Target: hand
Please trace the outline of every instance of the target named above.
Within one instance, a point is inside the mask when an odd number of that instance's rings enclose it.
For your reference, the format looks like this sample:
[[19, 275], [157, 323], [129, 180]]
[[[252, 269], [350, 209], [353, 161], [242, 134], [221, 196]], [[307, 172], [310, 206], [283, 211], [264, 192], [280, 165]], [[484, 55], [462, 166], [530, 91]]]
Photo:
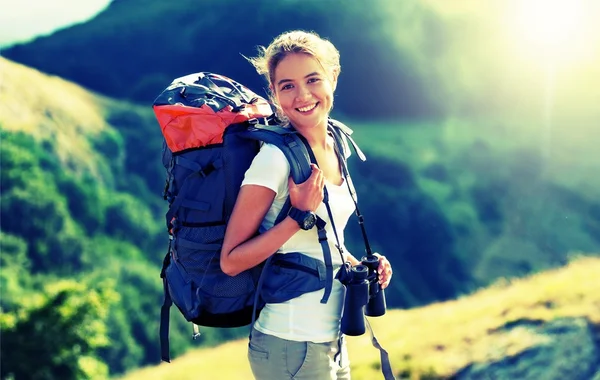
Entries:
[[300, 184], [296, 184], [291, 177], [288, 180], [290, 200], [292, 206], [302, 211], [315, 211], [319, 206], [323, 200], [324, 194], [323, 190], [324, 186], [324, 177], [322, 172], [316, 164], [311, 164], [312, 173], [310, 177], [304, 182]]
[[382, 289], [385, 289], [389, 284], [393, 273], [392, 268], [390, 263], [385, 256], [381, 255], [378, 253], [374, 253], [375, 256], [379, 258], [378, 273], [378, 281]]

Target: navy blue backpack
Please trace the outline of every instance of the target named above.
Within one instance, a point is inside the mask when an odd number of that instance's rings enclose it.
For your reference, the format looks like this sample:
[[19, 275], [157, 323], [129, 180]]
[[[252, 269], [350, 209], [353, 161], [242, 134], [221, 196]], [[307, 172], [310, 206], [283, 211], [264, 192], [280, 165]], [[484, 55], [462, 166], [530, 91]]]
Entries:
[[[256, 318], [265, 301], [264, 297], [257, 297], [257, 286], [264, 264], [231, 277], [221, 271], [219, 259], [227, 222], [232, 211], [245, 173], [263, 142], [274, 144], [281, 149], [290, 164], [292, 177], [296, 183], [303, 183], [311, 174], [309, 154], [299, 135], [291, 128], [277, 126], [268, 102], [239, 83], [220, 75], [209, 73], [196, 73], [175, 80], [154, 101], [153, 108], [164, 137], [163, 162], [167, 174], [164, 197], [169, 206], [166, 216], [166, 225], [169, 236], [169, 245], [161, 273], [165, 295], [161, 316], [160, 334], [162, 360], [170, 362], [168, 340], [170, 307], [173, 302], [186, 319], [196, 326], [223, 327], [236, 327], [248, 325]], [[329, 291], [333, 280], [330, 268], [318, 260], [308, 260], [306, 255], [290, 255], [284, 259], [297, 261], [284, 267], [305, 276], [311, 272], [310, 278], [302, 280], [304, 292], [325, 288]], [[286, 289], [278, 283], [273, 294], [266, 293], [268, 302], [282, 302], [298, 294], [298, 289], [291, 289], [290, 295], [285, 294]], [[334, 121], [330, 124], [338, 141], [352, 132], [346, 127]], [[289, 211], [289, 199], [278, 220]]]

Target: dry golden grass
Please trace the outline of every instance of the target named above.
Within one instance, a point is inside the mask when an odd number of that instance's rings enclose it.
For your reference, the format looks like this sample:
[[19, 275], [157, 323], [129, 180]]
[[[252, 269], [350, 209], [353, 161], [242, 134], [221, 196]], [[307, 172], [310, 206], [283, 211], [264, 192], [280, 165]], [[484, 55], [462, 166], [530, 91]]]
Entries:
[[[406, 311], [391, 311], [382, 320], [372, 319], [372, 325], [379, 334], [392, 359], [395, 372], [407, 371], [414, 374], [432, 372], [442, 377], [450, 375], [471, 362], [492, 360], [517, 353], [532, 344], [536, 338], [524, 329], [515, 329], [505, 332], [496, 330], [507, 323], [524, 319], [545, 321], [560, 317], [586, 316], [593, 324], [600, 324], [600, 282], [597, 277], [600, 272], [600, 258], [582, 258], [563, 268], [543, 273], [524, 279], [500, 282], [493, 286], [461, 299]], [[349, 347], [359, 380], [374, 378], [376, 373], [372, 368], [378, 359], [370, 351], [362, 348], [368, 341], [361, 336]]]
[[[546, 321], [561, 317], [587, 317], [593, 324], [600, 325], [600, 258], [582, 257], [563, 268], [541, 273], [524, 279], [506, 280], [468, 296], [452, 301], [434, 304], [425, 307], [408, 310], [389, 310], [383, 317], [369, 319], [380, 342], [389, 353], [395, 375], [402, 374], [412, 379], [420, 379], [426, 376], [445, 378], [472, 362], [492, 360], [517, 353], [535, 343], [540, 338], [531, 334], [527, 329], [517, 328], [504, 330], [500, 328], [508, 323], [524, 319]], [[167, 363], [133, 372], [120, 380], [207, 379], [252, 379], [246, 356], [247, 341], [243, 339], [213, 348], [206, 348], [194, 350]], [[378, 351], [371, 346], [369, 338], [366, 334], [360, 337], [349, 337], [348, 341], [354, 380], [382, 378], [379, 368]]]
[[[61, 78], [42, 73], [32, 68], [4, 59], [0, 57], [0, 68], [3, 73], [0, 85], [0, 113], [7, 129], [28, 132], [34, 135], [46, 135], [53, 132], [51, 128], [43, 128], [45, 119], [49, 117], [56, 123], [57, 134], [67, 133], [87, 133], [101, 130], [107, 127], [100, 108], [97, 104], [98, 97], [82, 87]], [[61, 127], [68, 126], [70, 130], [66, 131]], [[71, 125], [78, 125], [71, 131]]]
[[115, 101], [92, 92], [72, 82], [40, 72], [36, 70], [0, 57], [0, 117], [2, 129], [11, 132], [23, 132], [32, 136], [39, 142], [47, 141], [51, 144], [64, 167], [74, 172], [87, 172], [98, 177], [96, 152], [90, 143], [102, 133], [113, 128], [106, 120], [107, 108], [116, 105]]

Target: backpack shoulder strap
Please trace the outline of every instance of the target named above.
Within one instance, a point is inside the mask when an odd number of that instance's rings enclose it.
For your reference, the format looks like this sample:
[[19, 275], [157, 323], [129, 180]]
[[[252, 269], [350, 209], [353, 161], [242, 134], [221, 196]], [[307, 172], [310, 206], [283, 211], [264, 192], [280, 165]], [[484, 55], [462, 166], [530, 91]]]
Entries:
[[330, 118], [328, 121], [329, 127], [335, 131], [334, 136], [340, 145], [344, 147], [348, 146], [347, 142], [341, 142], [342, 135], [346, 140], [350, 142], [357, 155], [362, 161], [366, 161], [366, 156], [358, 146], [358, 144], [352, 139], [351, 134], [353, 133], [352, 129], [351, 129], [341, 122], [337, 120]]
[[241, 137], [249, 139], [261, 141], [275, 145], [283, 152], [290, 166], [290, 174], [296, 183], [301, 183], [307, 180], [311, 176], [310, 157], [306, 148], [300, 139], [296, 131], [278, 126], [268, 125], [256, 124], [239, 134]]

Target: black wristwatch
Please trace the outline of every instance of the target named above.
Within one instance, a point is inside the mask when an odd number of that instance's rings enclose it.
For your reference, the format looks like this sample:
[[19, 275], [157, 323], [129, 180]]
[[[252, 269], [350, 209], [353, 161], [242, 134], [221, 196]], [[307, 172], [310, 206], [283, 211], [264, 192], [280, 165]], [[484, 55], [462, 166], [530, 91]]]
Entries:
[[305, 230], [309, 230], [313, 228], [316, 223], [317, 219], [316, 214], [311, 211], [302, 211], [294, 207], [291, 207], [288, 214], [291, 218], [297, 222], [301, 229]]

